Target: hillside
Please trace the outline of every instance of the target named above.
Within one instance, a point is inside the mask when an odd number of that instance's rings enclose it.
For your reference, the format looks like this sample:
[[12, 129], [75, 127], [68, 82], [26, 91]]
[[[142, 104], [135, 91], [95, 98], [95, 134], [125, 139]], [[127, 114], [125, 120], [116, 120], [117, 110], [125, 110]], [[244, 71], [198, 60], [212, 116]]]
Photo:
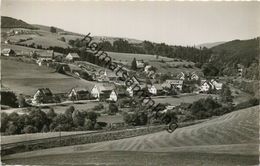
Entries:
[[235, 40], [221, 44], [210, 49], [213, 51], [213, 56], [211, 60], [213, 63], [218, 64], [224, 66], [232, 66], [236, 64], [241, 64], [245, 66], [245, 67], [249, 67], [252, 63], [257, 62], [258, 58], [259, 48], [259, 40], [260, 38], [253, 38], [255, 39], [245, 40]]
[[28, 95], [33, 95], [38, 88], [48, 88], [55, 93], [66, 93], [72, 88], [76, 86], [85, 87], [89, 87], [93, 85], [93, 83], [83, 80], [78, 79], [68, 76], [57, 73], [53, 70], [49, 68], [45, 67], [40, 67], [35, 64], [33, 64], [12, 60], [2, 58], [1, 61], [1, 68], [2, 66], [1, 73], [2, 85], [11, 89], [18, 94], [21, 93]]
[[1, 28], [18, 28], [33, 29], [37, 29], [37, 28], [21, 20], [18, 20], [10, 17], [2, 16], [1, 17]]
[[224, 41], [220, 42], [206, 43], [200, 44], [195, 47], [199, 48], [202, 47], [211, 48], [219, 45], [225, 43]]
[[[211, 120], [199, 124], [178, 129], [170, 134], [165, 131], [152, 134], [119, 140], [103, 142], [91, 144], [72, 146], [41, 150], [11, 155], [4, 158], [4, 162], [11, 164], [17, 163], [30, 164], [71, 164], [80, 164], [87, 163], [91, 164], [116, 163], [122, 165], [135, 165], [139, 163], [154, 165], [158, 165], [163, 163], [163, 165], [172, 165], [172, 163], [177, 163], [177, 165], [201, 165], [201, 162], [208, 165], [258, 165], [259, 123], [259, 109], [257, 105], [256, 107], [249, 108], [233, 112]], [[127, 163], [131, 159], [132, 163]]]

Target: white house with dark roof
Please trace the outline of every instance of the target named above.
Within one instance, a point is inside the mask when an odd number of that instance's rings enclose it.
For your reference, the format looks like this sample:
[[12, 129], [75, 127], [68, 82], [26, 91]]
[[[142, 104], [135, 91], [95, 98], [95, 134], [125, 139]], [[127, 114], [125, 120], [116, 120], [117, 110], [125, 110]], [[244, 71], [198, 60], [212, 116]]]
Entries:
[[90, 99], [90, 93], [86, 88], [80, 87], [77, 87], [73, 88], [69, 91], [68, 96], [70, 100], [85, 100]]
[[9, 48], [4, 48], [1, 53], [2, 55], [7, 56], [16, 56], [16, 53], [13, 49]]
[[53, 95], [50, 89], [48, 88], [39, 88], [36, 92], [34, 96], [33, 97], [32, 102], [33, 104], [48, 103], [52, 103], [53, 101]]
[[177, 78], [181, 80], [185, 80], [185, 73], [182, 72], [178, 74], [177, 77]]
[[183, 80], [166, 80], [162, 85], [163, 87], [174, 88], [179, 90], [182, 91], [183, 84]]
[[91, 90], [90, 92], [92, 97], [99, 99], [100, 97], [100, 92], [99, 88], [95, 85], [94, 85]]
[[151, 94], [156, 95], [160, 93], [162, 90], [163, 92], [163, 88], [162, 85], [158, 84], [154, 84], [150, 86], [149, 85], [148, 90]]
[[69, 53], [65, 58], [66, 60], [71, 61], [76, 61], [80, 59], [80, 56], [76, 53]]
[[205, 80], [201, 80], [200, 91], [203, 92], [207, 92], [211, 89], [214, 89], [214, 85], [209, 81]]
[[223, 85], [223, 83], [218, 82], [214, 79], [213, 79], [210, 81], [212, 85], [213, 85], [216, 90], [221, 90]]
[[199, 77], [194, 71], [191, 75], [191, 80], [197, 80], [195, 81], [199, 80]]

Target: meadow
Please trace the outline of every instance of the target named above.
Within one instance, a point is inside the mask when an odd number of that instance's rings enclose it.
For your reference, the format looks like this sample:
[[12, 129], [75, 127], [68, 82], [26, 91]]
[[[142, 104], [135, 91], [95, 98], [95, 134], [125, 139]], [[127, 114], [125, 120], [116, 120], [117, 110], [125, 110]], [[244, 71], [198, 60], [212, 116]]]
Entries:
[[[174, 163], [178, 165], [258, 165], [259, 124], [259, 108], [258, 106], [240, 110], [226, 114], [217, 118], [212, 119], [202, 123], [177, 129], [172, 134], [165, 131], [136, 137], [132, 138], [81, 145], [47, 149], [10, 155], [3, 158], [3, 162], [9, 164], [104, 164], [113, 165], [117, 164], [122, 165], [152, 165], [171, 165]], [[129, 163], [130, 159], [133, 162]]]
[[2, 85], [9, 88], [15, 92], [24, 94], [28, 95], [32, 95], [36, 92], [38, 88], [49, 88], [54, 93], [64, 93], [68, 92], [72, 88], [77, 86], [84, 87], [88, 87], [94, 85], [91, 82], [79, 79], [57, 73], [52, 69], [48, 68], [44, 66], [38, 66], [35, 64], [1, 58], [1, 71], [2, 75], [1, 79], [2, 81]]

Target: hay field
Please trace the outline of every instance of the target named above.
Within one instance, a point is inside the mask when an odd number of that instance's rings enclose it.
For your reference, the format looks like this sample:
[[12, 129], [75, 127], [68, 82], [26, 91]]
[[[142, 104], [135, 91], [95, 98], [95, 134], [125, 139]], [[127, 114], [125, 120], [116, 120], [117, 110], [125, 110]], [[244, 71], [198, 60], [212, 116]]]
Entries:
[[76, 86], [80, 86], [85, 87], [92, 86], [91, 82], [73, 78], [68, 76], [53, 72], [55, 71], [44, 66], [40, 67], [35, 64], [26, 63], [18, 61], [6, 59], [1, 59], [1, 79], [4, 86], [9, 88], [15, 92], [24, 94], [29, 95], [33, 95], [38, 88], [49, 88], [55, 93], [63, 93], [67, 92], [72, 88]]
[[91, 164], [126, 165], [173, 165], [174, 162], [177, 165], [258, 165], [259, 125], [259, 107], [254, 107], [233, 112], [211, 120], [195, 125], [177, 129], [174, 133], [171, 134], [164, 131], [152, 134], [119, 140], [103, 142], [91, 144], [63, 147], [36, 151], [10, 155], [3, 158], [3, 161], [9, 164], [87, 164]]

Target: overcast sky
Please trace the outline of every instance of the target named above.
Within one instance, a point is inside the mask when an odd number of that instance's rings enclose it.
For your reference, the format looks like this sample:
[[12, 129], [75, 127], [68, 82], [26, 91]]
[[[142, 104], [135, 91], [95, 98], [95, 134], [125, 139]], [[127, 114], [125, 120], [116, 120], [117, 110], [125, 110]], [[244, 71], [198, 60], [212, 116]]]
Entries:
[[90, 32], [93, 35], [120, 37], [125, 37], [164, 43], [178, 45], [192, 45], [210, 42], [227, 41], [237, 39], [246, 39], [253, 38], [260, 35], [260, 2], [94, 2], [72, 1], [68, 2], [62, 1], [50, 1], [46, 2], [42, 1], [6, 0], [2, 0], [2, 15], [9, 16], [20, 19], [32, 24], [39, 24], [58, 27], [70, 31], [86, 34]]

